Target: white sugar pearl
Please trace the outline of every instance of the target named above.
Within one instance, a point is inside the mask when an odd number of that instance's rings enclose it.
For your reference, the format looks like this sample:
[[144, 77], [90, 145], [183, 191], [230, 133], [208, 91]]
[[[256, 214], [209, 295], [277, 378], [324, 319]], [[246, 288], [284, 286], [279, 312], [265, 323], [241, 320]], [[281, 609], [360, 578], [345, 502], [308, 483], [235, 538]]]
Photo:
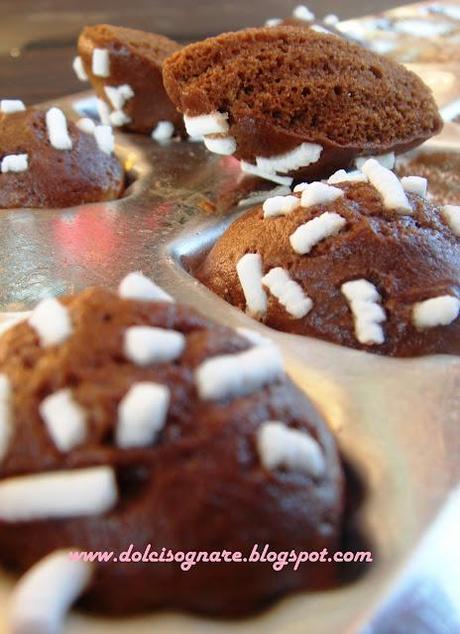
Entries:
[[380, 304], [381, 297], [374, 285], [365, 279], [360, 279], [344, 283], [341, 287], [341, 291], [348, 301], [354, 318], [355, 336], [360, 343], [368, 345], [373, 344], [382, 344], [385, 339], [383, 329], [379, 324], [386, 320], [386, 315], [384, 310]]
[[359, 170], [355, 170], [347, 173], [344, 169], [340, 169], [333, 174], [328, 180], [328, 184], [336, 184], [346, 182], [350, 182], [354, 183], [359, 182], [367, 182], [368, 180], [366, 176]]
[[309, 253], [318, 243], [327, 238], [335, 235], [341, 231], [346, 225], [346, 220], [338, 214], [329, 212], [325, 212], [297, 228], [295, 232], [290, 237], [290, 242], [293, 249], [296, 253], [303, 255]]
[[293, 11], [292, 16], [297, 19], [304, 21], [311, 22], [315, 20], [315, 16], [313, 12], [308, 9], [305, 5], [298, 5]]
[[405, 192], [407, 192], [416, 194], [422, 197], [426, 197], [427, 191], [427, 179], [422, 177], [416, 176], [408, 176], [401, 179], [401, 184]]
[[283, 467], [290, 471], [299, 471], [315, 477], [321, 476], [325, 470], [325, 460], [321, 449], [318, 443], [304, 431], [293, 429], [278, 421], [267, 421], [260, 426], [257, 433], [257, 447], [261, 462], [266, 469], [275, 470]]
[[4, 458], [8, 450], [12, 431], [11, 426], [11, 386], [8, 377], [4, 374], [0, 374], [0, 461]]
[[284, 373], [282, 359], [278, 349], [274, 346], [259, 346], [240, 353], [216, 356], [206, 360], [195, 370], [195, 379], [199, 396], [204, 400], [217, 400], [238, 397], [256, 392], [263, 387], [280, 379]]
[[339, 21], [339, 17], [337, 15], [333, 14], [326, 14], [328, 15], [324, 16], [323, 21], [326, 25], [331, 26], [335, 26], [337, 25]]
[[301, 197], [301, 206], [305, 208], [322, 204], [329, 204], [344, 196], [344, 190], [319, 182], [314, 182], [304, 187]]
[[441, 213], [448, 226], [457, 237], [460, 237], [460, 206], [452, 205], [445, 205], [442, 209]]
[[186, 339], [182, 333], [172, 330], [154, 327], [144, 326], [132, 326], [125, 331], [123, 348], [125, 356], [134, 363], [140, 366], [146, 366], [155, 363], [171, 362], [177, 359], [182, 353], [185, 347]]
[[91, 119], [86, 117], [79, 119], [79, 120], [76, 124], [79, 129], [83, 132], [93, 135], [95, 130], [96, 126], [95, 122]]
[[416, 327], [420, 329], [425, 329], [440, 326], [445, 326], [449, 325], [458, 318], [460, 310], [460, 301], [456, 296], [444, 295], [425, 300], [414, 305], [413, 310], [413, 322]]
[[270, 293], [276, 297], [280, 303], [292, 317], [299, 319], [307, 315], [313, 305], [312, 300], [304, 292], [302, 288], [298, 283], [291, 279], [289, 273], [281, 267], [274, 267], [262, 278], [262, 283], [269, 289]]
[[73, 61], [72, 67], [76, 75], [79, 80], [84, 82], [88, 81], [88, 76], [86, 72], [84, 67], [83, 62], [80, 56], [76, 56]]
[[147, 301], [165, 301], [172, 302], [173, 298], [151, 280], [140, 272], [131, 272], [122, 281], [119, 286], [119, 296], [125, 299]]
[[218, 137], [204, 136], [204, 144], [208, 150], [214, 153], [221, 155], [233, 155], [237, 148], [236, 141], [232, 136]]
[[8, 631], [12, 634], [56, 634], [63, 631], [65, 617], [70, 608], [89, 585], [95, 570], [94, 564], [81, 560], [73, 560], [69, 554], [69, 550], [59, 550], [51, 553], [31, 567], [19, 581], [13, 591], [10, 603]]
[[57, 448], [62, 452], [67, 452], [85, 441], [87, 430], [87, 419], [85, 411], [74, 398], [70, 389], [64, 388], [47, 396], [41, 403], [39, 407], [40, 414], [47, 428], [49, 434]]
[[52, 518], [66, 518], [91, 515], [100, 515], [110, 510], [115, 506], [118, 496], [115, 474], [111, 467], [101, 466], [89, 468], [60, 471], [50, 471], [0, 480], [0, 520], [7, 522], [15, 522], [41, 520]]
[[362, 172], [367, 176], [371, 184], [379, 193], [382, 198], [383, 202], [385, 208], [403, 214], [412, 214], [412, 209], [401, 183], [396, 175], [391, 171], [383, 166], [374, 159], [370, 159], [363, 164], [361, 168]]
[[114, 137], [113, 132], [111, 126], [105, 125], [97, 125], [94, 130], [94, 136], [99, 149], [106, 154], [111, 155], [114, 149]]
[[110, 64], [109, 51], [105, 49], [94, 48], [92, 56], [92, 71], [95, 76], [102, 77], [106, 78], [110, 76]]
[[187, 132], [191, 137], [195, 137], [213, 134], [218, 134], [225, 133], [229, 130], [228, 119], [228, 113], [223, 113], [215, 111], [208, 114], [195, 116], [184, 115], [184, 122]]
[[266, 313], [267, 305], [267, 298], [262, 286], [262, 279], [263, 275], [262, 266], [262, 259], [259, 253], [247, 253], [238, 262], [236, 266], [237, 274], [245, 297], [247, 312], [255, 318], [261, 318]]
[[174, 124], [170, 121], [159, 121], [155, 128], [153, 130], [151, 134], [152, 138], [158, 142], [167, 142], [173, 137], [174, 133]]
[[150, 382], [140, 382], [133, 385], [119, 404], [118, 413], [118, 419], [116, 431], [116, 443], [118, 447], [124, 448], [144, 446], [149, 446], [153, 444], [158, 434], [164, 426], [167, 416], [170, 399], [169, 389], [165, 386]]
[[0, 112], [4, 114], [11, 114], [22, 111], [26, 110], [24, 103], [20, 100], [15, 100], [5, 99], [0, 101]]
[[104, 86], [104, 90], [110, 102], [115, 110], [122, 110], [126, 102], [134, 96], [134, 92], [130, 85], [125, 84], [118, 86]]
[[65, 115], [59, 108], [53, 107], [46, 112], [46, 122], [49, 141], [54, 148], [58, 150], [72, 150], [72, 141], [68, 133], [67, 122]]
[[28, 320], [29, 325], [35, 330], [39, 337], [41, 346], [48, 347], [62, 343], [71, 336], [73, 329], [68, 309], [55, 298], [50, 298], [41, 301], [33, 311]]
[[1, 162], [0, 167], [0, 173], [6, 173], [10, 172], [17, 173], [25, 171], [28, 169], [28, 154], [18, 154], [16, 155], [8, 155], [4, 156]]
[[276, 196], [269, 198], [263, 203], [264, 219], [290, 214], [300, 206], [300, 199], [296, 196], [288, 195], [286, 196]]
[[116, 127], [120, 127], [127, 124], [131, 122], [131, 118], [127, 114], [121, 110], [116, 110], [111, 112], [109, 116], [110, 124]]

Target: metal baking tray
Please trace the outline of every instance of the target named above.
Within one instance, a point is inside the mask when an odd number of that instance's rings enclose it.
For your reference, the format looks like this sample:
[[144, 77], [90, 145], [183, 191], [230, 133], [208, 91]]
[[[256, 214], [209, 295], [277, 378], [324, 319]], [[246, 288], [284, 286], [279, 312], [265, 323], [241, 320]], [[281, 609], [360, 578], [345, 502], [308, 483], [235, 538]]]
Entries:
[[[160, 631], [164, 634], [279, 634], [329, 634], [363, 632], [374, 634], [460, 632], [460, 546], [457, 539], [460, 522], [460, 357], [442, 356], [397, 360], [344, 348], [323, 341], [273, 331], [256, 322], [212, 294], [189, 274], [183, 264], [215, 239], [229, 222], [261, 195], [260, 188], [271, 189], [273, 185], [242, 175], [234, 158], [210, 155], [201, 144], [173, 141], [162, 146], [143, 136], [117, 134], [117, 151], [129, 172], [131, 183], [123, 199], [65, 209], [0, 211], [0, 308], [4, 320], [18, 311], [26, 311], [44, 296], [75, 292], [92, 284], [115, 288], [125, 273], [140, 269], [182, 302], [189, 303], [213, 319], [230, 326], [248, 326], [273, 339], [282, 348], [288, 372], [324, 415], [337, 439], [344, 457], [365, 488], [356, 519], [376, 559], [353, 581], [330, 591], [297, 594], [286, 598], [256, 617], [237, 621], [212, 620], [184, 614], [160, 612], [137, 618], [111, 620], [75, 613], [65, 628], [69, 634], [97, 633], [126, 634]], [[93, 111], [95, 101], [84, 94], [54, 101], [72, 117]], [[426, 144], [426, 149], [460, 150], [460, 128], [450, 123], [443, 135]], [[6, 604], [14, 580], [0, 573], [0, 632], [6, 633]]]

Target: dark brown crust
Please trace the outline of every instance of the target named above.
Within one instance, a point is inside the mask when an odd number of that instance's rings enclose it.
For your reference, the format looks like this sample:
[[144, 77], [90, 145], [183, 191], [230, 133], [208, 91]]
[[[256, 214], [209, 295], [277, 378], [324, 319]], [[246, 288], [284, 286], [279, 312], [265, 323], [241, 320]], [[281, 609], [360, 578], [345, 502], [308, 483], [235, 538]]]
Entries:
[[419, 144], [440, 130], [442, 123], [430, 91], [417, 76], [399, 65], [335, 36], [318, 33], [309, 29], [285, 26], [253, 29], [223, 35], [190, 45], [170, 57], [164, 64], [163, 73], [165, 87], [172, 100], [183, 113], [193, 116], [218, 110], [229, 113], [230, 132], [237, 140], [236, 158], [254, 163], [256, 156], [273, 156], [289, 150], [304, 142], [316, 143], [324, 147], [322, 165], [302, 170], [302, 177], [325, 176], [331, 167], [344, 167], [354, 156], [383, 154], [389, 151], [400, 152]]
[[[442, 220], [438, 208], [416, 195], [408, 195], [415, 210], [412, 216], [402, 216], [384, 209], [380, 195], [368, 184], [336, 184], [346, 191], [346, 197], [326, 206], [300, 208], [288, 216], [263, 220], [262, 207], [254, 208], [233, 223], [216, 243], [195, 273], [206, 286], [230, 303], [244, 310], [245, 300], [236, 271], [236, 263], [245, 253], [256, 252], [262, 255], [265, 273], [275, 266], [283, 266], [313, 300], [313, 309], [302, 320], [291, 317], [275, 298], [270, 297], [265, 323], [278, 330], [320, 338], [347, 346], [393, 356], [413, 356], [436, 353], [460, 354], [460, 318], [450, 325], [418, 331], [412, 324], [411, 311], [414, 303], [439, 295], [452, 294], [460, 297], [460, 242]], [[363, 278], [374, 284], [382, 296], [387, 318], [383, 325], [385, 340], [383, 345], [361, 345], [356, 339], [351, 311], [340, 289], [343, 282]], [[340, 233], [321, 242], [307, 255], [297, 255], [290, 245], [289, 237], [297, 227], [326, 211], [340, 213], [348, 222]]]
[[[164, 89], [162, 77], [162, 64], [167, 57], [180, 49], [180, 45], [164, 36], [126, 28], [102, 24], [84, 28], [78, 40], [78, 53], [82, 59], [85, 70], [98, 96], [112, 107], [104, 90], [104, 86], [130, 85], [135, 95], [125, 103], [123, 111], [131, 118], [131, 122], [124, 125], [123, 128], [130, 131], [150, 134], [157, 123], [163, 120], [171, 121], [179, 133], [184, 134], [182, 118], [170, 100]], [[92, 75], [92, 53], [94, 48], [101, 48], [109, 50], [110, 58], [110, 77], [104, 78]]]
[[[247, 397], [207, 404], [196, 396], [192, 369], [209, 356], [245, 350], [253, 345], [233, 331], [213, 324], [190, 309], [173, 304], [124, 301], [105, 291], [90, 289], [79, 295], [65, 299], [75, 328], [73, 336], [60, 346], [41, 350], [35, 333], [27, 323], [19, 324], [0, 339], [0, 371], [7, 374], [14, 388], [14, 436], [6, 458], [0, 464], [0, 480], [13, 475], [106, 464], [115, 466], [121, 490], [121, 500], [113, 511], [101, 517], [8, 524], [0, 521], [0, 561], [15, 569], [24, 570], [53, 549], [74, 546], [86, 550], [126, 550], [132, 542], [141, 551], [150, 543], [158, 552], [163, 547], [179, 550], [239, 550], [248, 554], [255, 542], [279, 551], [335, 549], [340, 539], [343, 498], [342, 472], [333, 438], [306, 398], [286, 378]], [[125, 613], [166, 606], [216, 614], [240, 614], [259, 608], [280, 594], [294, 590], [334, 584], [337, 574], [328, 564], [304, 565], [295, 573], [289, 566], [280, 573], [263, 564], [198, 564], [189, 572], [181, 572], [177, 564], [110, 564], [101, 565], [84, 603], [93, 609], [111, 613]], [[167, 423], [154, 447], [120, 450], [113, 443], [117, 405], [130, 386], [138, 380], [154, 380], [170, 386], [171, 402]], [[269, 472], [260, 465], [255, 446], [255, 431], [262, 422], [277, 419], [312, 434], [323, 449], [327, 466], [325, 475], [315, 480], [301, 473]], [[39, 402], [49, 393], [70, 384], [77, 401], [89, 412], [89, 439], [66, 456], [58, 452], [48, 437], [38, 413]], [[140, 368], [125, 360], [122, 353], [122, 335], [127, 326], [143, 324], [177, 329], [187, 335], [187, 347], [178, 362]]]
[[33, 109], [26, 111], [9, 114], [0, 114], [0, 159], [9, 154], [28, 153], [28, 169], [24, 172], [0, 174], [0, 208], [47, 208], [68, 207], [84, 203], [110, 200], [118, 198], [124, 190], [125, 180], [123, 169], [115, 155], [108, 155], [99, 149], [93, 136], [82, 132], [69, 119], [67, 122], [69, 134], [73, 144], [72, 150], [58, 150], [52, 147], [49, 140], [46, 127], [45, 112]]

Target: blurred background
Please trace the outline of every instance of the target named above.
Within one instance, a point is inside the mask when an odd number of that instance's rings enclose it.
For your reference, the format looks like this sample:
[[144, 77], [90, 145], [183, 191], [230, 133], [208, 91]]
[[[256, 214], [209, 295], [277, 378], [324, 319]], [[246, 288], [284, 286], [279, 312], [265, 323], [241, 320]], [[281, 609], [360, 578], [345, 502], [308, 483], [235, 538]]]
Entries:
[[[262, 25], [267, 18], [288, 16], [299, 2], [294, 0], [236, 0], [230, 1], [206, 0], [87, 0], [0, 0], [2, 21], [0, 28], [0, 95], [21, 98], [29, 104], [57, 97], [81, 90], [81, 85], [76, 79], [70, 65], [75, 54], [75, 42], [80, 29], [87, 24], [106, 22], [161, 33], [181, 42], [195, 40], [229, 30]], [[342, 20], [380, 11], [407, 3], [401, 0], [312, 0], [306, 5], [320, 18], [329, 13], [337, 14]]]

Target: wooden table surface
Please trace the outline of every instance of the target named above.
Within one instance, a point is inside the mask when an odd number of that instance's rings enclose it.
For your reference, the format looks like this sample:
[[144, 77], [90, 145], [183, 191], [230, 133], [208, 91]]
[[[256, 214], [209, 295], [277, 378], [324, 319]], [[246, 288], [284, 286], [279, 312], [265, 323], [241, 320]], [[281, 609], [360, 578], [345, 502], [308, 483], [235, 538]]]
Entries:
[[[1, 0], [0, 49], [0, 97], [21, 98], [28, 104], [50, 99], [81, 90], [82, 85], [76, 79], [70, 66], [75, 53], [75, 43], [78, 33], [85, 24], [104, 22], [133, 27], [160, 33], [182, 42], [193, 40], [225, 31], [262, 24], [268, 17], [282, 17], [289, 14], [299, 2], [276, 0], [255, 1], [241, 0], [226, 1], [211, 0], [105, 0]], [[401, 0], [345, 0], [312, 0], [307, 4], [319, 17], [329, 13], [336, 13], [343, 19], [375, 12], [405, 3]]]

